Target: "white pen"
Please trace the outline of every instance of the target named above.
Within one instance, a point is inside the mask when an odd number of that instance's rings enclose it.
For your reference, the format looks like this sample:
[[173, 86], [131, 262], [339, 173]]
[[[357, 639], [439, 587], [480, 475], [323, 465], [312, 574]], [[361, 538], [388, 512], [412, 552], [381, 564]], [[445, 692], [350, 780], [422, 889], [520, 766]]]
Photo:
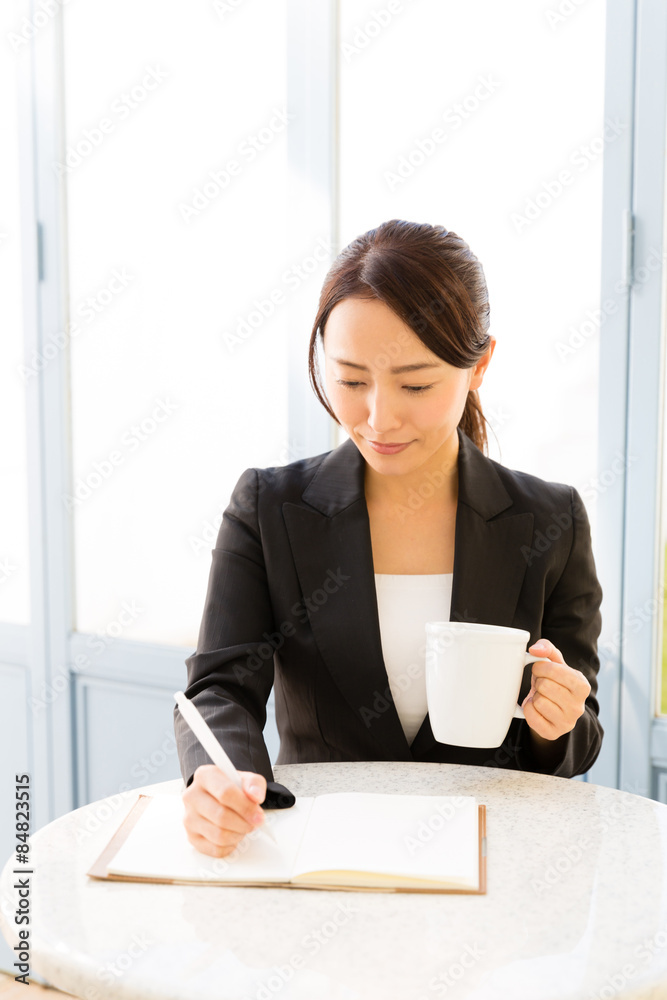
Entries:
[[[243, 790], [242, 780], [241, 776], [194, 703], [186, 697], [183, 691], [178, 691], [173, 695], [183, 717], [201, 744], [212, 760], [239, 788]], [[277, 844], [275, 836], [268, 825], [265, 817], [264, 824], [256, 829], [270, 837], [273, 842]]]

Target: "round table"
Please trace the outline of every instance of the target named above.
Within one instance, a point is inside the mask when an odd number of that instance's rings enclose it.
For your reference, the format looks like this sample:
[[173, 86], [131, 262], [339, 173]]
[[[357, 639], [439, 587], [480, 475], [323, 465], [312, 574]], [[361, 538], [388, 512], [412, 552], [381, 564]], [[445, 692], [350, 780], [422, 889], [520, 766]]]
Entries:
[[[498, 768], [415, 762], [349, 762], [274, 766], [274, 776], [298, 796], [341, 791], [366, 791], [407, 794], [474, 795], [487, 806], [487, 895], [325, 891], [302, 889], [118, 883], [89, 879], [85, 873], [141, 792], [181, 795], [182, 780], [165, 782], [104, 799], [73, 811], [40, 829], [31, 838], [32, 885], [31, 968], [56, 987], [88, 1000], [185, 1000], [431, 1000], [442, 996], [473, 1000], [591, 1000], [667, 998], [667, 806], [640, 796], [584, 782]], [[14, 919], [17, 902], [13, 856], [6, 862], [0, 882], [0, 926], [11, 947], [18, 941]]]

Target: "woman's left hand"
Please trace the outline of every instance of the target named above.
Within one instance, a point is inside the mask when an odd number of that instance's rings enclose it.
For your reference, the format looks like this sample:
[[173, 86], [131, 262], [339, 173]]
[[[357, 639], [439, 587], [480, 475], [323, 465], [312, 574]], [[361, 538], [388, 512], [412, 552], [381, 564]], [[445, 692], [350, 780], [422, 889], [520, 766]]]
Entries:
[[565, 664], [562, 654], [549, 640], [541, 639], [527, 649], [530, 654], [547, 658], [551, 662], [534, 662], [532, 666], [531, 689], [521, 705], [529, 727], [546, 740], [554, 740], [573, 729], [578, 718], [584, 713], [586, 700], [592, 687], [583, 673]]

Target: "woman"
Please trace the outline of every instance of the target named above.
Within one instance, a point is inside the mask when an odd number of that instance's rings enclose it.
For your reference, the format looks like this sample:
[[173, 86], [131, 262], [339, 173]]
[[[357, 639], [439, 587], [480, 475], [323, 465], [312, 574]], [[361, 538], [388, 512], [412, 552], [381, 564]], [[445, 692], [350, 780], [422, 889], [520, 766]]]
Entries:
[[[275, 679], [277, 725], [281, 739], [277, 763], [381, 759], [455, 762], [535, 771], [568, 777], [587, 771], [597, 758], [603, 734], [596, 702], [601, 588], [596, 576], [587, 515], [579, 494], [571, 487], [505, 468], [485, 455], [487, 440], [478, 391], [496, 346], [489, 330], [489, 298], [481, 265], [462, 239], [442, 227], [391, 220], [359, 237], [339, 254], [325, 280], [310, 343], [309, 372], [317, 397], [350, 438], [331, 451], [280, 467], [244, 471], [224, 513], [215, 548], [197, 650], [189, 659], [186, 695], [194, 701], [243, 775], [243, 791], [214, 766], [175, 708], [175, 730], [184, 781], [185, 824], [190, 842], [206, 855], [228, 855], [262, 817], [262, 809], [292, 805], [295, 796], [275, 781], [262, 735], [268, 697]], [[474, 749], [435, 742], [428, 718], [424, 676], [425, 622], [429, 620], [477, 621], [529, 630], [529, 652], [549, 659], [526, 667], [520, 694], [525, 720], [513, 719], [502, 747]], [[321, 388], [315, 352], [319, 334], [324, 349], [326, 394]]]

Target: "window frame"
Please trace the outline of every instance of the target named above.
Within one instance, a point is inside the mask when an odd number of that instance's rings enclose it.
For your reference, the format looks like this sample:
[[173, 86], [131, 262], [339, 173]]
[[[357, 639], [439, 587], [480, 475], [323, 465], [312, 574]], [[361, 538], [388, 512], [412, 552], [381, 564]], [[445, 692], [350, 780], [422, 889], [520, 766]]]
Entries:
[[[607, 0], [607, 65], [615, 67], [605, 80], [605, 118], [616, 116], [630, 125], [621, 139], [607, 147], [604, 164], [601, 301], [618, 298], [616, 282], [628, 282], [617, 312], [606, 319], [600, 340], [598, 475], [612, 468], [620, 455], [625, 467], [613, 486], [599, 493], [597, 564], [603, 590], [599, 701], [605, 733], [600, 756], [589, 772], [591, 781], [667, 801], [667, 717], [656, 716], [657, 671], [661, 661], [661, 607], [651, 614], [648, 627], [633, 628], [631, 617], [656, 599], [661, 583], [660, 533], [664, 342], [663, 298], [664, 260], [665, 124], [667, 77], [664, 54], [667, 37], [667, 8], [653, 0], [638, 0], [632, 4]], [[661, 265], [646, 281], [647, 263], [658, 247]], [[604, 539], [620, 539], [617, 545], [604, 545]]]

